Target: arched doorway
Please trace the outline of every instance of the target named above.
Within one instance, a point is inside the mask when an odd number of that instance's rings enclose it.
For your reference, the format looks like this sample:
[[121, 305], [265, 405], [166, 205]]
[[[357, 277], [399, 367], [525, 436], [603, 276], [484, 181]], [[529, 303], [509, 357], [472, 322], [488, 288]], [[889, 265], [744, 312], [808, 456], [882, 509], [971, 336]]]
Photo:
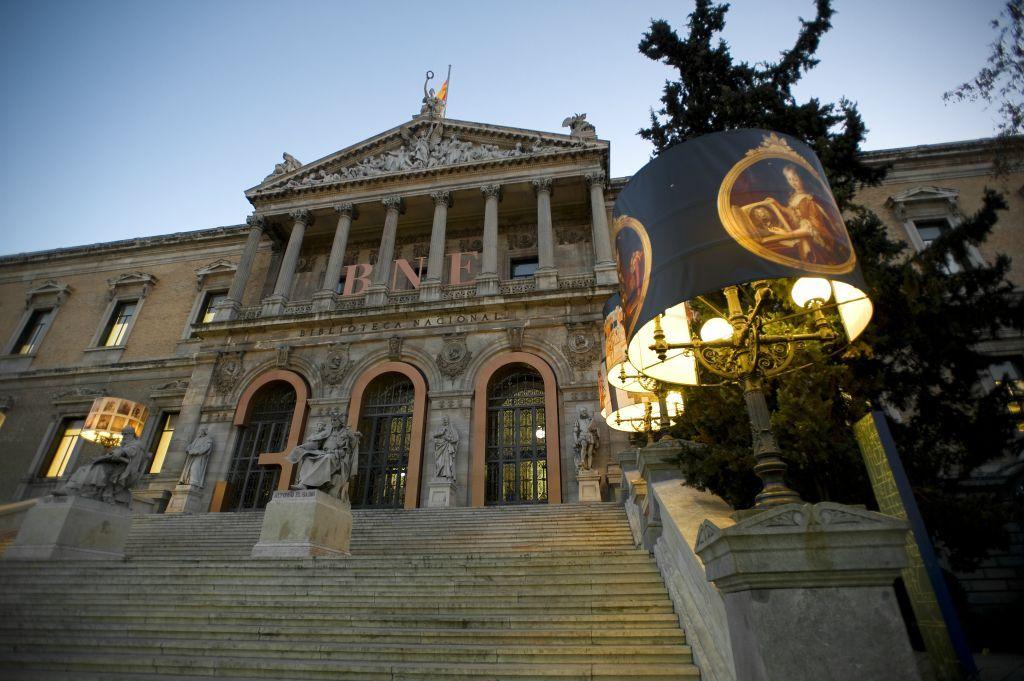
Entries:
[[494, 505], [546, 503], [548, 499], [546, 424], [544, 383], [540, 373], [526, 364], [511, 364], [504, 367], [492, 376], [487, 388], [487, 427], [484, 476], [485, 504]]
[[296, 389], [289, 383], [281, 380], [275, 380], [260, 387], [251, 397], [231, 461], [227, 481], [228, 496], [222, 508], [231, 511], [262, 509], [269, 501], [278, 482], [281, 471], [280, 467], [260, 464], [259, 459], [262, 453], [283, 451], [288, 443], [297, 401]]
[[363, 393], [358, 429], [362, 434], [357, 471], [351, 487], [352, 507], [367, 508], [400, 508], [404, 506], [413, 438], [413, 422], [415, 402], [415, 389], [411, 380], [401, 373], [392, 372], [379, 375], [369, 383]]
[[[517, 351], [494, 355], [478, 369], [474, 382], [469, 478], [470, 504], [477, 507], [497, 503], [561, 503], [560, 448], [558, 409], [558, 387], [554, 372], [544, 360], [529, 352]], [[506, 498], [505, 487], [518, 484], [515, 494]], [[538, 437], [537, 428], [543, 424], [543, 437]], [[504, 429], [509, 424], [511, 431], [498, 430], [499, 425]], [[517, 465], [518, 483], [513, 467]], [[528, 428], [532, 429], [532, 440], [528, 435]], [[524, 494], [524, 480], [528, 484]], [[493, 473], [488, 476], [488, 466]]]

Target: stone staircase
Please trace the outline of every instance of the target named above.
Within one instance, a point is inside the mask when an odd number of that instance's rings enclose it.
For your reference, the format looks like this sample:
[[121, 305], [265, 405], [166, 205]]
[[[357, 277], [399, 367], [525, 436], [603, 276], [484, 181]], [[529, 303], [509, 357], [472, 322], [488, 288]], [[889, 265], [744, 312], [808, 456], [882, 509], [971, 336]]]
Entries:
[[89, 680], [249, 678], [254, 679], [467, 679], [479, 680], [699, 678], [658, 569], [645, 551], [635, 549], [622, 507], [609, 504], [355, 512], [351, 557], [272, 560], [248, 558], [263, 519], [260, 513], [136, 516], [124, 561], [0, 562], [0, 678]]

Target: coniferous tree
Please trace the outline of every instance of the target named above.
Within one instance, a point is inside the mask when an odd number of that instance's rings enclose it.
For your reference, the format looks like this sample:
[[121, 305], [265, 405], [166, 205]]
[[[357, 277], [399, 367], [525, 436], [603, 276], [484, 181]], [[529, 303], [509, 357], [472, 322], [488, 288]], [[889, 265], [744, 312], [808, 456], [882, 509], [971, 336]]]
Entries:
[[[655, 154], [695, 136], [729, 129], [754, 127], [780, 131], [806, 141], [818, 155], [846, 221], [876, 310], [866, 332], [840, 358], [825, 358], [808, 369], [778, 377], [768, 384], [775, 431], [789, 465], [790, 484], [808, 501], [827, 500], [874, 505], [869, 483], [850, 426], [870, 409], [888, 405], [906, 416], [892, 428], [928, 526], [956, 567], [971, 567], [989, 548], [1002, 542], [1006, 508], [993, 499], [958, 494], [957, 482], [978, 465], [1002, 453], [1013, 439], [1013, 423], [1000, 390], [986, 394], [978, 390], [978, 377], [992, 360], [975, 350], [978, 342], [1002, 330], [1024, 328], [1021, 304], [1006, 279], [1009, 263], [1003, 256], [988, 264], [974, 261], [972, 249], [986, 240], [1004, 204], [1000, 195], [987, 191], [981, 209], [917, 254], [889, 236], [879, 218], [853, 202], [858, 187], [881, 182], [887, 169], [863, 163], [860, 147], [867, 130], [854, 102], [797, 101], [791, 89], [814, 66], [821, 37], [830, 29], [833, 12], [829, 0], [817, 0], [814, 20], [803, 21], [794, 45], [773, 62], [753, 64], [734, 60], [720, 36], [729, 6], [698, 0], [682, 37], [665, 21], [655, 20], [639, 44], [640, 52], [677, 70], [679, 78], [666, 82], [660, 106], [640, 135], [654, 144]], [[686, 389], [688, 409], [674, 426], [676, 435], [708, 444], [703, 454], [685, 456], [680, 463], [691, 483], [716, 492], [735, 505], [747, 507], [761, 484], [752, 472], [751, 436], [738, 387]]]

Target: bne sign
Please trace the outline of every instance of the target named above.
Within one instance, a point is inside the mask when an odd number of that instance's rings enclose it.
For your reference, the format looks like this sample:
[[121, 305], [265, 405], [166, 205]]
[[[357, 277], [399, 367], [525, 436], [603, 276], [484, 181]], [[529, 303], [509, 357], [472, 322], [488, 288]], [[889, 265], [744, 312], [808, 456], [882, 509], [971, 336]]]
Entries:
[[[479, 254], [476, 250], [465, 252], [455, 252], [448, 254], [449, 262], [449, 271], [448, 284], [454, 286], [473, 283], [475, 279], [475, 272], [478, 268]], [[368, 262], [345, 266], [343, 278], [343, 287], [341, 292], [342, 296], [361, 295], [371, 286], [374, 267]], [[411, 285], [413, 290], [419, 290], [423, 273], [426, 268], [427, 257], [419, 257], [415, 269], [408, 260], [401, 258], [395, 259], [391, 270], [390, 287], [392, 291], [397, 290], [398, 277], [400, 273]]]

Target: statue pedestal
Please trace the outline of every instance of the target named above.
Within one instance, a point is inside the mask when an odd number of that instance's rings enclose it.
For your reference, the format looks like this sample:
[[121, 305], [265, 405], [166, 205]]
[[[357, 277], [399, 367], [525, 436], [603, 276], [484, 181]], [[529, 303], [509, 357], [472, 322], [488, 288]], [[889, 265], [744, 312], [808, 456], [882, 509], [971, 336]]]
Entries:
[[579, 502], [602, 502], [601, 483], [602, 476], [600, 472], [591, 469], [591, 470], [579, 470], [577, 475], [579, 494]]
[[389, 292], [387, 287], [382, 285], [375, 284], [370, 286], [367, 290], [364, 304], [368, 307], [379, 307], [387, 304]]
[[349, 555], [352, 521], [351, 505], [318, 490], [294, 490], [290, 491], [276, 491], [266, 508], [259, 541], [253, 548], [252, 558], [286, 558]]
[[171, 514], [179, 513], [190, 514], [203, 513], [205, 509], [202, 503], [202, 496], [203, 488], [196, 485], [191, 485], [177, 484], [173, 492], [165, 512]]
[[426, 302], [441, 300], [443, 296], [442, 291], [442, 285], [440, 280], [424, 280], [421, 284], [419, 289], [420, 295], [420, 300]]
[[907, 561], [905, 548], [907, 523], [900, 519], [831, 502], [815, 504], [789, 504], [751, 515], [731, 527], [719, 528], [706, 519], [698, 531], [695, 548], [705, 566], [707, 577], [723, 595], [737, 681], [818, 681], [825, 678], [835, 681], [918, 681], [919, 675], [891, 584]]
[[456, 484], [454, 480], [440, 479], [436, 479], [428, 482], [428, 494], [427, 507], [433, 508], [438, 507], [450, 507], [454, 505], [455, 501], [455, 496]]
[[126, 506], [111, 504], [92, 499], [69, 496], [48, 496], [40, 499], [27, 513], [16, 538], [4, 555], [4, 559], [25, 560], [73, 559], [123, 560], [124, 548], [131, 525], [131, 510]]
[[328, 312], [333, 311], [334, 307], [335, 294], [334, 290], [326, 289], [315, 292], [312, 297], [314, 310], [318, 312]]
[[534, 274], [535, 285], [537, 290], [557, 290], [558, 286], [558, 273], [556, 268], [547, 268], [545, 269], [538, 269]]
[[500, 291], [500, 280], [496, 274], [479, 274], [476, 279], [476, 290], [477, 296], [492, 296], [497, 295]]

